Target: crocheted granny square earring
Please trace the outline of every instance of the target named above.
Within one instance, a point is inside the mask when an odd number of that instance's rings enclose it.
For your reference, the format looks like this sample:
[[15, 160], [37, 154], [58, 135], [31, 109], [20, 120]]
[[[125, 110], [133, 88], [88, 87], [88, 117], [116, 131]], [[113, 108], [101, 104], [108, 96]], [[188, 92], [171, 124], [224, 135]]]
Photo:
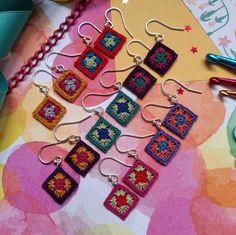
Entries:
[[48, 55], [45, 62], [48, 68], [58, 73], [62, 74], [61, 76], [57, 78], [56, 76], [52, 75], [52, 76], [57, 79], [53, 86], [54, 90], [62, 97], [68, 101], [73, 103], [83, 91], [86, 87], [87, 86], [87, 82], [77, 74], [73, 71], [71, 69], [67, 69], [61, 64], [53, 66], [49, 65], [49, 57], [54, 54], [56, 54], [68, 57], [74, 57], [82, 55], [80, 54], [82, 53], [76, 54], [68, 54], [60, 52], [52, 52], [48, 54]]
[[33, 117], [38, 121], [48, 128], [53, 129], [61, 119], [64, 115], [66, 112], [66, 108], [61, 104], [53, 98], [48, 95], [49, 91], [49, 89], [47, 86], [36, 83], [36, 82], [35, 78], [37, 74], [41, 72], [45, 72], [51, 75], [47, 70], [42, 69], [35, 72], [33, 76], [33, 84], [40, 89], [38, 90], [46, 96], [42, 102], [39, 105], [33, 112]]
[[149, 51], [145, 59], [144, 58], [144, 63], [150, 68], [156, 72], [161, 75], [164, 75], [169, 69], [173, 64], [178, 56], [175, 51], [174, 51], [160, 42], [162, 42], [164, 38], [164, 35], [160, 33], [154, 33], [149, 31], [148, 29], [148, 25], [153, 22], [155, 22], [160, 24], [172, 30], [184, 31], [184, 28], [174, 27], [165, 24], [159, 20], [155, 19], [150, 19], [146, 24], [145, 29], [148, 35], [155, 36], [156, 43]]
[[[143, 197], [147, 194], [156, 181], [158, 179], [159, 175], [153, 168], [149, 166], [139, 159], [138, 158], [138, 153], [136, 149], [125, 150], [121, 150], [118, 146], [118, 138], [115, 145], [117, 150], [117, 151], [121, 153], [122, 154], [128, 154], [128, 157], [134, 158], [135, 160], [134, 164], [132, 165], [130, 169], [126, 174], [123, 179], [123, 182], [128, 186], [136, 193]], [[143, 136], [124, 134], [119, 137], [119, 139], [122, 137], [129, 137], [143, 139], [154, 135], [156, 133], [152, 134], [151, 134]]]
[[41, 163], [47, 165], [53, 164], [56, 165], [56, 169], [52, 172], [42, 184], [42, 188], [51, 196], [54, 201], [61, 205], [67, 200], [78, 187], [78, 185], [76, 181], [61, 167], [63, 159], [61, 156], [55, 156], [52, 160], [48, 161], [44, 160], [41, 155], [42, 155], [42, 151], [46, 148], [54, 146], [60, 144], [68, 142], [72, 143], [69, 136], [69, 138], [59, 142], [46, 145], [41, 147], [38, 154], [38, 158]]
[[81, 33], [80, 31], [82, 26], [86, 25], [90, 25], [91, 26], [99, 32], [101, 33], [101, 30], [96, 26], [92, 23], [87, 21], [82, 23], [78, 26], [78, 34], [83, 40], [87, 46], [87, 47], [82, 53], [78, 59], [74, 64], [76, 68], [82, 72], [87, 76], [92, 79], [95, 79], [97, 76], [102, 70], [106, 65], [108, 63], [108, 59], [105, 55], [95, 48], [90, 46], [92, 42], [92, 38]]
[[145, 116], [144, 111], [147, 107], [151, 107], [172, 108], [172, 106], [168, 106], [156, 104], [146, 104], [142, 109], [142, 117], [145, 121], [153, 124], [158, 130], [145, 148], [145, 151], [152, 157], [157, 161], [163, 165], [167, 165], [177, 153], [181, 145], [179, 141], [168, 134], [161, 129], [161, 127], [163, 123], [161, 119], [157, 118], [149, 119]]
[[[85, 177], [87, 173], [91, 170], [98, 161], [100, 158], [100, 154], [98, 153], [91, 147], [83, 141], [82, 140], [80, 136], [70, 135], [69, 139], [71, 143], [72, 141], [76, 144], [72, 150], [68, 153], [64, 160], [68, 165], [70, 165], [73, 170], [82, 176]], [[60, 127], [69, 125], [83, 123], [81, 122], [85, 121], [91, 117], [91, 115], [90, 115], [85, 118], [81, 120], [72, 122], [62, 123], [56, 126], [54, 130], [54, 136], [57, 141], [61, 142], [64, 141], [58, 138], [57, 132]]]
[[119, 163], [127, 167], [131, 167], [131, 166], [121, 162], [114, 158], [110, 157], [105, 157], [105, 158], [99, 161], [99, 171], [101, 175], [108, 178], [108, 180], [114, 187], [106, 199], [104, 203], [104, 206], [113, 213], [119, 217], [123, 220], [125, 220], [130, 213], [135, 207], [139, 201], [139, 197], [126, 187], [125, 186], [118, 183], [118, 176], [113, 174], [109, 174], [105, 173], [101, 168], [103, 162], [107, 160], [111, 160]]
[[126, 25], [122, 11], [118, 8], [117, 7], [113, 7], [108, 9], [105, 13], [105, 17], [106, 21], [104, 30], [99, 32], [101, 33], [97, 40], [95, 41], [94, 46], [103, 53], [107, 56], [112, 59], [116, 58], [115, 57], [119, 52], [126, 41], [126, 37], [119, 33], [113, 29], [113, 24], [109, 19], [107, 15], [110, 11], [114, 10], [118, 12], [120, 14], [124, 28], [131, 38], [133, 38], [133, 36], [129, 30], [128, 29]]
[[173, 106], [172, 107], [166, 116], [163, 122], [163, 125], [177, 135], [183, 139], [186, 137], [196, 120], [197, 120], [198, 116], [186, 107], [181, 104], [178, 103], [178, 95], [167, 92], [164, 88], [164, 84], [165, 85], [167, 81], [173, 81], [175, 82], [184, 88], [188, 91], [199, 94], [203, 93], [200, 91], [191, 89], [187, 87], [183, 84], [177, 80], [172, 78], [171, 78], [164, 80], [161, 85], [161, 89], [164, 95], [167, 96], [169, 101], [170, 101]]
[[90, 96], [109, 96], [118, 92], [114, 92], [109, 94], [89, 93], [83, 97], [82, 102], [82, 106], [86, 112], [90, 112], [88, 113], [94, 112], [95, 114], [99, 116], [99, 118], [96, 123], [95, 123], [87, 134], [86, 137], [90, 142], [103, 152], [106, 153], [113, 145], [118, 137], [120, 136], [121, 132], [119, 129], [112, 125], [112, 124], [102, 117], [102, 115], [104, 111], [102, 107], [100, 106], [97, 107], [92, 109], [88, 109], [85, 105], [85, 99], [89, 97]]

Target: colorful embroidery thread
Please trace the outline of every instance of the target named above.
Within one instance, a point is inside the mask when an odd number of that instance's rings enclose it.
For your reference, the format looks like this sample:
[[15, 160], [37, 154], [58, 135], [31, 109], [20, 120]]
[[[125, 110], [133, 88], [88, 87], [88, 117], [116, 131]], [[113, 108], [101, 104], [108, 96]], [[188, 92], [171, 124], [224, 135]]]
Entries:
[[161, 164], [166, 165], [168, 164], [180, 148], [180, 142], [169, 135], [163, 131], [162, 130], [158, 130], [156, 134], [153, 137], [145, 148], [145, 151]]
[[134, 208], [137, 204], [139, 200], [139, 198], [127, 188], [119, 184], [117, 184], [113, 189], [107, 198], [104, 203], [104, 206], [109, 210], [118, 216], [123, 220], [127, 219], [126, 218]]
[[58, 78], [53, 87], [54, 87], [54, 90], [64, 98], [69, 101], [73, 103], [85, 88], [87, 86], [87, 82], [85, 81], [79, 76], [71, 70], [68, 69], [62, 76]]
[[184, 106], [178, 103], [172, 107], [166, 116], [163, 122], [163, 125], [167, 127], [170, 130], [182, 138], [185, 138], [195, 121], [197, 120], [198, 116], [195, 114], [190, 110]]
[[127, 95], [120, 91], [116, 97], [109, 105], [106, 110], [115, 120], [123, 126], [127, 126], [131, 119], [135, 116], [138, 111], [140, 107], [137, 103], [127, 96]]
[[104, 55], [94, 48], [88, 47], [80, 56], [78, 60], [74, 64], [77, 69], [81, 71], [90, 78], [93, 79], [97, 78], [96, 77], [105, 66], [107, 64], [108, 60]]
[[142, 99], [147, 93], [155, 83], [157, 79], [153, 76], [147, 71], [141, 67], [140, 66], [136, 66], [133, 70], [128, 76], [124, 82], [124, 87], [125, 87], [137, 96], [138, 98]]
[[65, 163], [66, 161], [76, 172], [84, 177], [96, 163], [100, 158], [100, 155], [88, 145], [84, 142], [80, 140], [76, 145], [68, 154], [65, 159]]
[[154, 183], [158, 178], [158, 173], [153, 169], [141, 161], [139, 160], [137, 160], [127, 173], [123, 179], [123, 182], [128, 186], [135, 192], [141, 196], [145, 196]]
[[59, 204], [63, 204], [66, 199], [71, 195], [78, 186], [78, 185], [75, 180], [60, 167], [57, 167], [54, 171], [46, 180], [42, 185], [43, 189]]
[[149, 52], [144, 60], [144, 63], [149, 67], [161, 75], [164, 75], [169, 69], [172, 65], [176, 59], [178, 55], [172, 50], [160, 42], [157, 42], [154, 46]]
[[115, 142], [118, 137], [120, 136], [121, 132], [120, 130], [115, 127], [103, 118], [101, 116], [99, 119], [91, 129], [89, 132], [86, 136], [87, 139], [98, 148], [103, 152], [106, 153], [112, 146]]
[[40, 122], [45, 126], [50, 129], [53, 129], [60, 120], [64, 115], [66, 111], [66, 108], [50, 96], [46, 96], [46, 97], [40, 104], [33, 113], [33, 117]]
[[118, 53], [124, 44], [126, 40], [126, 37], [125, 37], [114, 30], [110, 28], [105, 28], [96, 41], [94, 45], [94, 46], [102, 52], [108, 57], [113, 59]]

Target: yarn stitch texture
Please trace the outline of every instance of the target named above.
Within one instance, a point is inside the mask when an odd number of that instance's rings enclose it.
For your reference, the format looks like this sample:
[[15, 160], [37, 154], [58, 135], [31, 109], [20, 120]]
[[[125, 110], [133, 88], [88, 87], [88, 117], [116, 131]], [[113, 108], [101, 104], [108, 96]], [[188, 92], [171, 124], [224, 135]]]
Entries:
[[147, 93], [155, 83], [158, 80], [147, 71], [143, 68], [139, 66], [136, 66], [128, 76], [124, 82], [124, 87], [125, 87], [137, 96], [138, 98], [142, 99]]
[[66, 112], [66, 108], [50, 96], [46, 96], [45, 98], [39, 105], [33, 113], [33, 117], [40, 122], [45, 126], [50, 129], [53, 129], [61, 119], [64, 115]]
[[81, 139], [76, 145], [68, 154], [65, 159], [65, 163], [66, 161], [76, 172], [84, 177], [97, 162], [100, 158], [100, 156], [97, 152], [84, 142]]
[[99, 119], [91, 129], [86, 136], [87, 139], [98, 148], [103, 152], [106, 153], [112, 146], [120, 135], [121, 133], [122, 132], [107, 121], [104, 118], [100, 117]]
[[115, 185], [113, 189], [106, 199], [104, 203], [104, 206], [109, 210], [119, 217], [123, 220], [127, 219], [126, 218], [134, 208], [137, 204], [139, 200], [138, 196], [137, 196], [127, 188], [122, 185], [118, 184], [116, 185]]
[[130, 98], [124, 93], [120, 91], [116, 97], [109, 105], [106, 110], [115, 120], [123, 126], [127, 126], [128, 124], [138, 111], [140, 107], [137, 103]]
[[96, 49], [91, 47], [87, 47], [87, 49], [81, 54], [79, 58], [74, 64], [76, 68], [92, 79], [95, 79], [97, 76], [105, 66], [107, 64], [108, 60], [103, 54]]
[[164, 165], [167, 165], [175, 155], [178, 151], [180, 147], [180, 142], [169, 135], [163, 131], [162, 130], [158, 130], [156, 134], [153, 137], [145, 148], [145, 151], [152, 157], [160, 163]]
[[68, 69], [62, 76], [57, 79], [53, 86], [54, 90], [60, 95], [67, 100], [73, 103], [82, 92], [85, 88], [87, 86], [87, 82], [85, 81], [79, 76], [71, 70]]
[[114, 30], [110, 28], [105, 28], [98, 38], [94, 44], [95, 48], [99, 49], [102, 52], [108, 57], [113, 59], [119, 52], [126, 41], [126, 37], [122, 35]]
[[53, 172], [45, 181], [42, 185], [43, 189], [52, 197], [54, 201], [61, 205], [62, 204], [63, 204], [66, 199], [71, 195], [78, 186], [77, 182], [67, 173], [60, 167], [57, 167]]
[[144, 63], [150, 68], [156, 72], [161, 75], [164, 75], [169, 69], [172, 65], [176, 59], [178, 55], [171, 49], [166, 46], [160, 42], [157, 42], [153, 47], [148, 53], [145, 59], [144, 58]]
[[135, 192], [141, 196], [145, 196], [155, 182], [158, 178], [159, 174], [152, 168], [147, 165], [141, 161], [140, 160], [136, 160], [134, 164], [123, 178], [123, 182], [128, 186]]
[[173, 132], [179, 136], [184, 139], [186, 137], [194, 123], [197, 119], [199, 117], [190, 110], [184, 106], [178, 103], [177, 103], [170, 109], [163, 122], [163, 125]]

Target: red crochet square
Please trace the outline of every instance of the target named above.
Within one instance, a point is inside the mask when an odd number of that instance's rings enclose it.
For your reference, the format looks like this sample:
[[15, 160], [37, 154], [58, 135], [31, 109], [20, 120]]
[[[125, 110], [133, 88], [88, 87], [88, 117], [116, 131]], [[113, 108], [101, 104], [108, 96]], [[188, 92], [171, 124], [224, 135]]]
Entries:
[[92, 79], [95, 79], [97, 76], [105, 66], [107, 64], [108, 60], [103, 54], [94, 48], [90, 47], [86, 47], [88, 48], [81, 54], [79, 58], [74, 64], [76, 68]]
[[134, 164], [127, 173], [123, 179], [123, 182], [128, 186], [135, 192], [141, 196], [145, 196], [154, 183], [158, 178], [159, 174], [152, 168], [147, 165], [141, 161], [140, 160], [136, 160]]
[[127, 188], [125, 186], [118, 184], [114, 186], [114, 187], [110, 194], [108, 196], [104, 203], [104, 205], [105, 207], [123, 220], [127, 219], [126, 218], [129, 214], [134, 208], [137, 204], [139, 200], [138, 196], [137, 196]]
[[112, 59], [115, 58], [115, 57], [121, 49], [123, 45], [124, 45], [126, 41], [126, 37], [122, 35], [114, 30], [110, 28], [105, 28], [98, 38], [94, 44], [95, 48], [99, 49], [102, 52], [107, 56]]

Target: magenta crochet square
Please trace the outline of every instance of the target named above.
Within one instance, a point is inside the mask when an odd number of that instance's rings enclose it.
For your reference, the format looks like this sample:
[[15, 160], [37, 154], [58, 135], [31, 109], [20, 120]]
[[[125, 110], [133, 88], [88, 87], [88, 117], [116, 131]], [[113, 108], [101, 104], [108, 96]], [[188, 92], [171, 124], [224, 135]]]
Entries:
[[161, 75], [164, 75], [169, 69], [172, 65], [176, 59], [178, 55], [171, 49], [166, 46], [160, 42], [157, 42], [149, 52], [144, 60], [144, 63], [149, 67], [156, 72]]
[[155, 182], [158, 178], [159, 174], [152, 168], [147, 165], [141, 161], [139, 160], [137, 160], [127, 173], [123, 179], [123, 182], [128, 186], [135, 192], [141, 196], [145, 196]]
[[125, 87], [133, 93], [139, 98], [142, 99], [147, 93], [155, 83], [157, 79], [153, 76], [147, 71], [143, 68], [139, 66], [136, 66], [133, 70], [128, 76], [124, 82], [124, 87]]
[[126, 218], [134, 208], [137, 204], [139, 200], [138, 196], [136, 195], [123, 185], [118, 184], [116, 185], [115, 185], [113, 189], [105, 201], [104, 204], [105, 207], [123, 220], [127, 219]]

